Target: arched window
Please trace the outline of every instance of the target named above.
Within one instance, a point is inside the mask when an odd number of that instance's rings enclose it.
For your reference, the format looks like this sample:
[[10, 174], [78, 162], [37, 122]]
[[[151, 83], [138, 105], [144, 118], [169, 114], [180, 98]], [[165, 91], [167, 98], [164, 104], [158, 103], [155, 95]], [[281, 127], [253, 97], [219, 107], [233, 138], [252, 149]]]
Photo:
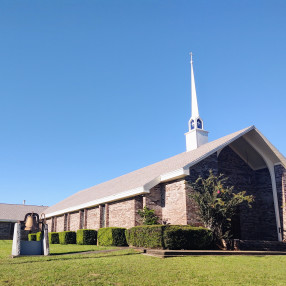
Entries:
[[191, 127], [191, 130], [194, 129], [195, 125], [194, 124], [194, 120], [191, 120], [191, 125], [190, 123]]
[[197, 128], [202, 129], [202, 122], [199, 118], [197, 121]]

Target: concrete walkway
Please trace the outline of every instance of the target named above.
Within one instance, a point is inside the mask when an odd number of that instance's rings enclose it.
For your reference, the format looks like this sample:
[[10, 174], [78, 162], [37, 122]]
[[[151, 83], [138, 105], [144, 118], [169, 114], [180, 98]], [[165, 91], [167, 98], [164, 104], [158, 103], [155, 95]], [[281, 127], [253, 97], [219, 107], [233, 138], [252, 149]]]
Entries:
[[214, 256], [221, 255], [228, 255], [226, 256], [235, 255], [252, 255], [256, 256], [275, 255], [286, 255], [286, 251], [240, 251], [208, 250], [162, 250], [150, 249], [146, 249], [144, 255], [152, 256], [161, 258], [176, 257], [185, 256], [189, 256], [216, 255]]
[[94, 254], [103, 253], [114, 252], [124, 250], [130, 249], [127, 247], [119, 247], [115, 249], [104, 250], [90, 251], [79, 252], [63, 253], [55, 253], [51, 254], [52, 256], [55, 255], [67, 255], [84, 254]]

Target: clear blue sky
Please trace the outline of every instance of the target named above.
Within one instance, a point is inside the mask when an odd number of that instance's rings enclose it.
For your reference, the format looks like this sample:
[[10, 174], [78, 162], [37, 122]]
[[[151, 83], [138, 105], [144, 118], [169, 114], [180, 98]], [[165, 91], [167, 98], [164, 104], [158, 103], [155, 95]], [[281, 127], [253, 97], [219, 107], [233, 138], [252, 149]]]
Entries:
[[286, 156], [285, 111], [286, 107], [286, 1], [227, 1], [124, 0], [104, 1], [0, 1], [0, 153], [0, 203], [22, 203], [24, 198], [28, 204], [51, 205], [78, 191], [185, 151], [185, 134], [191, 109], [189, 51], [194, 53], [194, 67], [200, 113], [211, 141], [253, 124]]

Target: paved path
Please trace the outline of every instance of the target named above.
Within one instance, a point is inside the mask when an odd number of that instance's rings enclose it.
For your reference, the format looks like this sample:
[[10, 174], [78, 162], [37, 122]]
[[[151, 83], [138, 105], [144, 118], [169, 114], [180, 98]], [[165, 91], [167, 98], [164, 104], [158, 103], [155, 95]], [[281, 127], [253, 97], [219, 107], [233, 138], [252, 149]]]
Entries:
[[90, 251], [79, 252], [63, 253], [52, 253], [49, 255], [67, 255], [84, 254], [93, 254], [104, 253], [120, 251], [130, 249], [127, 247], [119, 247], [115, 249], [104, 250]]

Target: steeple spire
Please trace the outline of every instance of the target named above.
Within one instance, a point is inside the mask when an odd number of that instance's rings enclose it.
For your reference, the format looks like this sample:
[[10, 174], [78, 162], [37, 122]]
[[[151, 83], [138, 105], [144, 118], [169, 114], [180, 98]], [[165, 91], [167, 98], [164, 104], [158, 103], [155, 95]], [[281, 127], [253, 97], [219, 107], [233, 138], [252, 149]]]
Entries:
[[191, 116], [195, 118], [199, 117], [199, 114], [198, 105], [196, 91], [194, 75], [193, 66], [193, 59], [192, 52], [190, 53], [191, 61], [190, 59], [191, 69], [191, 92], [192, 110]]
[[199, 114], [197, 98], [195, 83], [193, 67], [193, 58], [192, 53], [190, 53], [191, 61], [190, 59], [191, 69], [191, 100], [192, 104], [191, 111], [191, 117], [189, 121], [189, 132], [186, 133], [186, 146], [187, 151], [190, 151], [195, 149], [208, 142], [208, 132], [203, 129], [203, 121], [200, 117]]

